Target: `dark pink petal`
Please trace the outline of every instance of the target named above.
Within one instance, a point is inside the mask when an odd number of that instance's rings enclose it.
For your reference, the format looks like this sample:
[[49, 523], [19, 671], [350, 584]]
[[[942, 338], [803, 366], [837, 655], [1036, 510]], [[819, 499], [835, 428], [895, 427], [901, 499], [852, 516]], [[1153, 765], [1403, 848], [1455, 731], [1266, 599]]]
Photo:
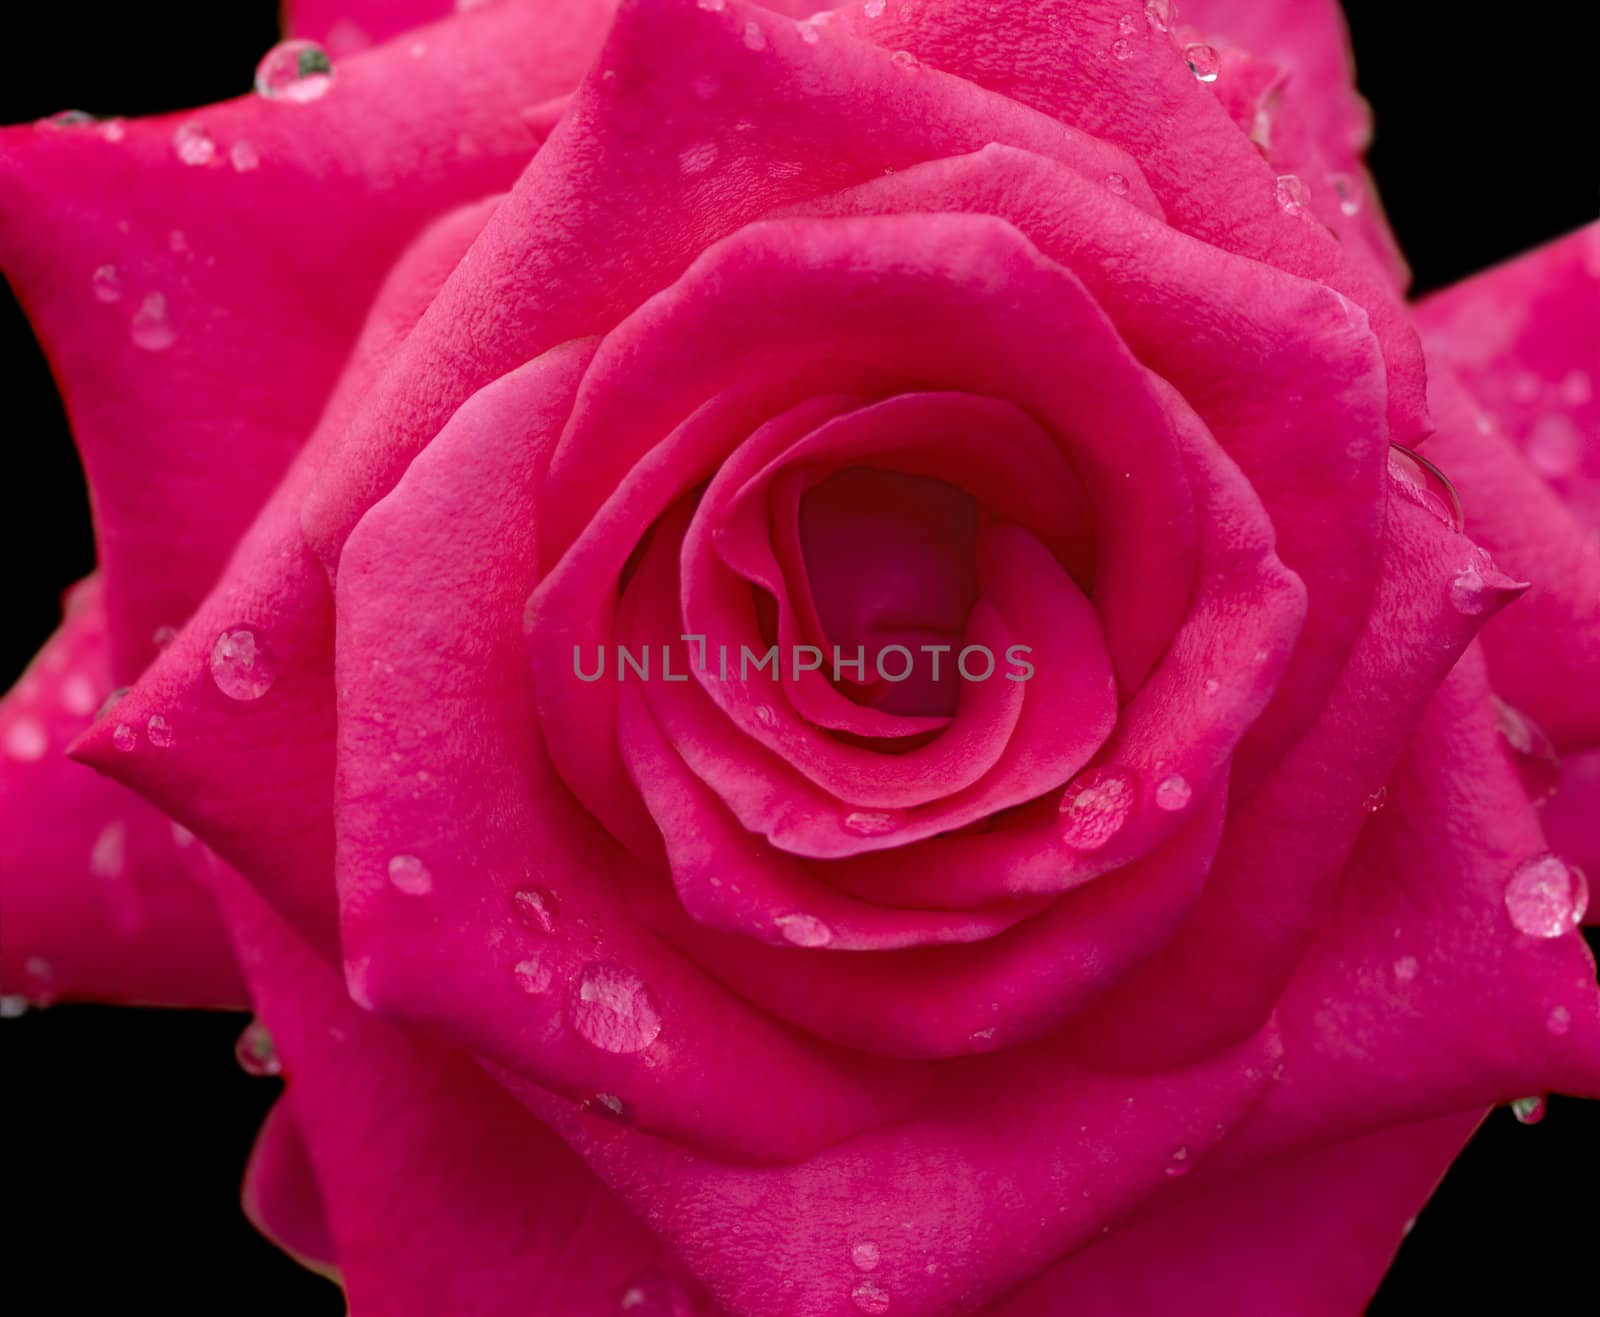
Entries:
[[113, 676], [124, 685], [153, 659], [155, 631], [183, 623], [314, 425], [385, 274], [422, 227], [446, 210], [507, 186], [539, 145], [520, 111], [571, 89], [594, 48], [606, 17], [600, 8], [517, 4], [473, 14], [433, 30], [422, 58], [398, 44], [343, 60], [329, 92], [308, 103], [251, 96], [188, 113], [127, 122], [113, 141], [93, 124], [54, 129], [21, 125], [0, 132], [0, 261], [29, 313], [60, 382], [91, 487], [107, 601]]
[[[193, 836], [124, 788], [65, 758], [65, 751], [111, 694], [101, 582], [93, 577], [68, 593], [64, 623], [0, 705], [0, 832], [6, 849], [0, 867], [0, 956], [5, 992], [40, 1002], [68, 999], [200, 1007], [240, 1007], [247, 998], [207, 885], [204, 852]], [[114, 710], [105, 717], [108, 733], [145, 740], [147, 728], [127, 722]]]
[[455, 0], [286, 0], [282, 7], [284, 30], [288, 35], [318, 41], [336, 58], [386, 40], [408, 29], [444, 18], [467, 5], [458, 5]]
[[312, 1157], [300, 1132], [289, 1099], [281, 1099], [271, 1109], [257, 1135], [243, 1179], [241, 1198], [246, 1217], [273, 1243], [307, 1267], [337, 1278], [336, 1254]]
[[1086, 1317], [1169, 1317], [1175, 1292], [1181, 1292], [1183, 1311], [1193, 1317], [1277, 1317], [1345, 1317], [1365, 1309], [1415, 1217], [1482, 1116], [1472, 1111], [1337, 1143], [1229, 1179], [1170, 1208], [1109, 1227], [1105, 1237], [984, 1311], [986, 1317], [1028, 1317], [1067, 1311]]
[[[276, 1126], [289, 1114], [299, 1149], [286, 1144], [287, 1129], [272, 1130], [246, 1184], [271, 1229], [274, 1218], [284, 1223], [284, 1243], [314, 1259], [330, 1253], [354, 1311], [432, 1317], [457, 1312], [509, 1317], [531, 1311], [573, 1317], [613, 1311], [643, 1269], [672, 1265], [650, 1232], [631, 1216], [540, 1123], [505, 1094], [465, 1056], [401, 1034], [350, 1005], [337, 975], [242, 883], [232, 880], [224, 894], [228, 916], [262, 1023], [270, 1031], [288, 1085]], [[306, 1180], [308, 1170], [320, 1192], [327, 1237], [320, 1237]], [[269, 1213], [290, 1206], [300, 1213], [289, 1220]]]

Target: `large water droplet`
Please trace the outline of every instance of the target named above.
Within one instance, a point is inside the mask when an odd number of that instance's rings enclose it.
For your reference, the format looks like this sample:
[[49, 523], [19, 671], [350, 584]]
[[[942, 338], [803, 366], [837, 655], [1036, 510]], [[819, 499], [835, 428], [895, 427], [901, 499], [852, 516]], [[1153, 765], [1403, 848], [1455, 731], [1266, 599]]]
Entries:
[[281, 1074], [281, 1064], [271, 1034], [257, 1021], [252, 1021], [240, 1034], [235, 1045], [234, 1054], [240, 1067], [245, 1073], [259, 1077], [275, 1076]]
[[64, 109], [36, 121], [35, 127], [48, 130], [65, 130], [93, 125], [96, 121], [95, 116], [87, 112], [76, 109]]
[[221, 632], [214, 645], [210, 659], [210, 672], [217, 687], [225, 696], [238, 701], [249, 701], [261, 698], [272, 686], [276, 673], [276, 668], [269, 653], [252, 631], [245, 627]]
[[652, 1267], [635, 1275], [623, 1292], [619, 1302], [619, 1311], [631, 1317], [694, 1317], [694, 1306], [688, 1294], [675, 1278]]
[[1412, 502], [1426, 508], [1445, 524], [1459, 532], [1464, 526], [1464, 516], [1460, 499], [1448, 478], [1429, 460], [1398, 444], [1391, 444], [1388, 461], [1388, 469], [1395, 488]]
[[328, 91], [333, 81], [333, 65], [323, 48], [310, 40], [291, 39], [280, 43], [267, 52], [258, 65], [255, 74], [255, 90], [261, 97], [303, 103], [318, 99]]
[[833, 935], [828, 925], [816, 917], [805, 913], [793, 913], [776, 917], [774, 921], [784, 939], [795, 946], [807, 948], [820, 948], [831, 942]]
[[556, 917], [561, 909], [557, 895], [547, 887], [535, 886], [517, 891], [513, 894], [513, 907], [520, 922], [526, 927], [545, 934], [553, 933]]
[[1160, 809], [1168, 811], [1178, 811], [1186, 808], [1192, 797], [1192, 788], [1185, 778], [1178, 774], [1173, 774], [1160, 781], [1155, 792], [1155, 802]]
[[851, 1251], [851, 1258], [854, 1265], [860, 1270], [866, 1272], [874, 1270], [879, 1264], [881, 1260], [881, 1252], [879, 1247], [875, 1242], [863, 1240], [853, 1244]]
[[1061, 833], [1066, 844], [1078, 850], [1095, 850], [1107, 844], [1125, 824], [1133, 807], [1135, 794], [1133, 780], [1129, 772], [1111, 767], [1091, 769], [1067, 787], [1060, 806]]
[[105, 264], [96, 268], [91, 277], [91, 288], [96, 299], [103, 303], [115, 303], [122, 297], [123, 287], [121, 279], [114, 265]]
[[642, 1051], [653, 1043], [663, 1029], [660, 1013], [651, 990], [638, 975], [619, 965], [592, 961], [583, 967], [569, 989], [567, 997], [567, 1016], [575, 1032], [598, 1049], [617, 1054], [630, 1054]]
[[1186, 46], [1183, 51], [1184, 58], [1196, 79], [1203, 83], [1212, 83], [1217, 80], [1221, 69], [1221, 58], [1212, 46], [1201, 43], [1195, 43]]
[[390, 858], [387, 867], [388, 877], [395, 888], [406, 895], [423, 895], [432, 891], [432, 875], [422, 860], [412, 854], [399, 854]]
[[859, 1282], [851, 1292], [851, 1300], [856, 1308], [870, 1317], [876, 1317], [889, 1311], [891, 1304], [889, 1292], [883, 1285], [870, 1277]]
[[1504, 901], [1513, 925], [1524, 934], [1545, 938], [1557, 937], [1573, 929], [1581, 920], [1587, 906], [1587, 885], [1582, 871], [1551, 854], [1544, 854], [1525, 861], [1514, 870], [1505, 890]]
[[1279, 207], [1289, 214], [1298, 215], [1305, 213], [1310, 203], [1310, 189], [1299, 176], [1292, 174], [1285, 174], [1277, 177], [1275, 181], [1275, 197]]
[[146, 736], [152, 746], [159, 748], [168, 748], [173, 742], [173, 730], [167, 719], [160, 715], [152, 715], [146, 722]]
[[1525, 1125], [1538, 1124], [1546, 1115], [1546, 1100], [1540, 1096], [1531, 1096], [1513, 1100], [1508, 1104], [1517, 1122]]
[[165, 296], [158, 292], [151, 292], [144, 297], [139, 307], [130, 320], [129, 332], [132, 343], [143, 351], [156, 352], [164, 351], [172, 346], [176, 339], [176, 333], [170, 321]]
[[191, 120], [179, 125], [174, 131], [172, 139], [175, 152], [182, 163], [192, 166], [207, 166], [216, 158], [217, 146], [201, 122]]

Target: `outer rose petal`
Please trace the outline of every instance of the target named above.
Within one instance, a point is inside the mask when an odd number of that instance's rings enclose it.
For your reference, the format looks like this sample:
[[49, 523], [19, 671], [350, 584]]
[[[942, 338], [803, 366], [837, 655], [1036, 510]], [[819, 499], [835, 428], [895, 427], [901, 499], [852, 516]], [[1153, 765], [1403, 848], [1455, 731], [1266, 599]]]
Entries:
[[460, 9], [472, 8], [471, 3], [458, 4], [456, 0], [282, 0], [283, 27], [287, 35], [319, 41], [335, 58], [386, 40], [407, 29], [441, 19]]
[[[586, 1317], [615, 1310], [632, 1279], [643, 1268], [671, 1265], [658, 1244], [555, 1138], [464, 1057], [406, 1037], [352, 1007], [333, 972], [240, 881], [230, 878], [224, 892], [225, 909], [262, 1020], [271, 1033], [287, 1078], [286, 1102], [325, 1206], [331, 1250], [354, 1311], [406, 1317], [468, 1312], [477, 1317], [511, 1317], [533, 1311], [553, 1317]], [[312, 1258], [326, 1247], [311, 1216], [303, 1215], [293, 1237]], [[279, 1171], [293, 1171], [294, 1150], [274, 1130], [267, 1153]], [[267, 1190], [267, 1166], [257, 1161], [255, 1191]], [[303, 1178], [275, 1186], [309, 1192]]]
[[1482, 1116], [1474, 1111], [1330, 1145], [1234, 1178], [1174, 1206], [1110, 1228], [1107, 1238], [1065, 1261], [986, 1311], [986, 1317], [1027, 1317], [1070, 1312], [1076, 1317], [1170, 1317], [1175, 1293], [1182, 1292], [1182, 1311], [1192, 1317], [1341, 1317], [1362, 1311], [1392, 1260], [1406, 1229]]
[[80, 733], [110, 691], [100, 582], [93, 578], [69, 592], [63, 624], [0, 706], [0, 912], [0, 962], [5, 990], [41, 1002], [65, 998], [200, 1007], [240, 1007], [246, 995], [211, 897], [191, 863], [201, 850], [194, 838], [124, 788], [63, 757], [64, 748]]
[[[1595, 881], [1600, 881], [1600, 751], [1565, 757], [1562, 762], [1558, 790], [1543, 809], [1542, 823], [1552, 849], [1583, 869]], [[1591, 923], [1600, 921], [1600, 901], [1591, 901], [1588, 917]]]
[[[452, 206], [506, 187], [531, 156], [547, 125], [526, 122], [521, 111], [571, 90], [598, 40], [606, 14], [599, 5], [511, 5], [433, 29], [423, 58], [398, 45], [345, 60], [329, 93], [305, 105], [251, 96], [187, 114], [128, 122], [115, 142], [91, 125], [54, 129], [21, 126], [0, 131], [0, 260], [38, 330], [62, 389], [91, 487], [108, 610], [113, 677], [123, 685], [153, 658], [152, 633], [185, 620], [317, 418], [383, 277], [421, 227]], [[116, 286], [94, 282], [101, 267], [111, 267]]]
[[281, 1099], [269, 1112], [256, 1138], [244, 1176], [241, 1194], [242, 1207], [250, 1221], [277, 1246], [309, 1268], [334, 1276], [336, 1272], [335, 1252], [313, 1163], [288, 1099]]

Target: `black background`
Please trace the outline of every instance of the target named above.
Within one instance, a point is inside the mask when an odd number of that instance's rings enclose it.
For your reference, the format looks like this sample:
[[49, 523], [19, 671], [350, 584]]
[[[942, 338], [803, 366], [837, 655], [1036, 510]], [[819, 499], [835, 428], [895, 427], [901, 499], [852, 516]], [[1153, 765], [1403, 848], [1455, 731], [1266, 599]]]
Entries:
[[[106, 1304], [156, 1305], [167, 1314], [261, 1311], [331, 1316], [344, 1310], [337, 1290], [286, 1260], [255, 1234], [235, 1208], [243, 1159], [278, 1082], [244, 1076], [231, 1057], [240, 1017], [72, 1006], [2, 1022], [5, 1100], [0, 1146], [8, 1207], [6, 1301], [11, 1313], [88, 1312]], [[1377, 111], [1378, 134], [1370, 162], [1421, 292], [1446, 284], [1595, 218], [1600, 201], [1594, 9], [1581, 1], [1528, 6], [1523, 17], [1481, 25], [1469, 7], [1354, 0], [1347, 4], [1364, 90]], [[1421, 1217], [1370, 1312], [1386, 1317], [1472, 1305], [1535, 1313], [1563, 1308], [1595, 1245], [1600, 1106], [1556, 1098], [1544, 1123], [1522, 1128], [1503, 1110], [1492, 1115]], [[8, 5], [0, 122], [29, 120], [67, 107], [133, 115], [192, 106], [247, 91], [255, 62], [275, 38], [275, 5], [263, 1], [81, 3]], [[60, 590], [92, 568], [93, 552], [83, 482], [49, 374], [14, 301], [0, 303], [9, 497], [0, 521], [7, 563], [0, 641], [0, 686], [8, 685], [55, 623]]]

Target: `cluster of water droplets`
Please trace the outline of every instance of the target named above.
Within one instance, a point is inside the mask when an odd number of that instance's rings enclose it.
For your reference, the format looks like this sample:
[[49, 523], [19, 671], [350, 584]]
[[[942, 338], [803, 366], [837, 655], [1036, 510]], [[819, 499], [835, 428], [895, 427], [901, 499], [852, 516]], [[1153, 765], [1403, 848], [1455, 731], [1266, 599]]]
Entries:
[[1125, 824], [1135, 804], [1136, 788], [1132, 775], [1127, 770], [1106, 766], [1093, 769], [1074, 780], [1065, 791], [1060, 804], [1061, 835], [1068, 846], [1081, 851], [1097, 850], [1109, 843]]
[[881, 1249], [876, 1242], [864, 1239], [853, 1243], [850, 1250], [851, 1263], [861, 1275], [850, 1291], [851, 1301], [859, 1311], [872, 1315], [887, 1313], [891, 1306], [890, 1295], [885, 1285], [871, 1274], [881, 1263]]

